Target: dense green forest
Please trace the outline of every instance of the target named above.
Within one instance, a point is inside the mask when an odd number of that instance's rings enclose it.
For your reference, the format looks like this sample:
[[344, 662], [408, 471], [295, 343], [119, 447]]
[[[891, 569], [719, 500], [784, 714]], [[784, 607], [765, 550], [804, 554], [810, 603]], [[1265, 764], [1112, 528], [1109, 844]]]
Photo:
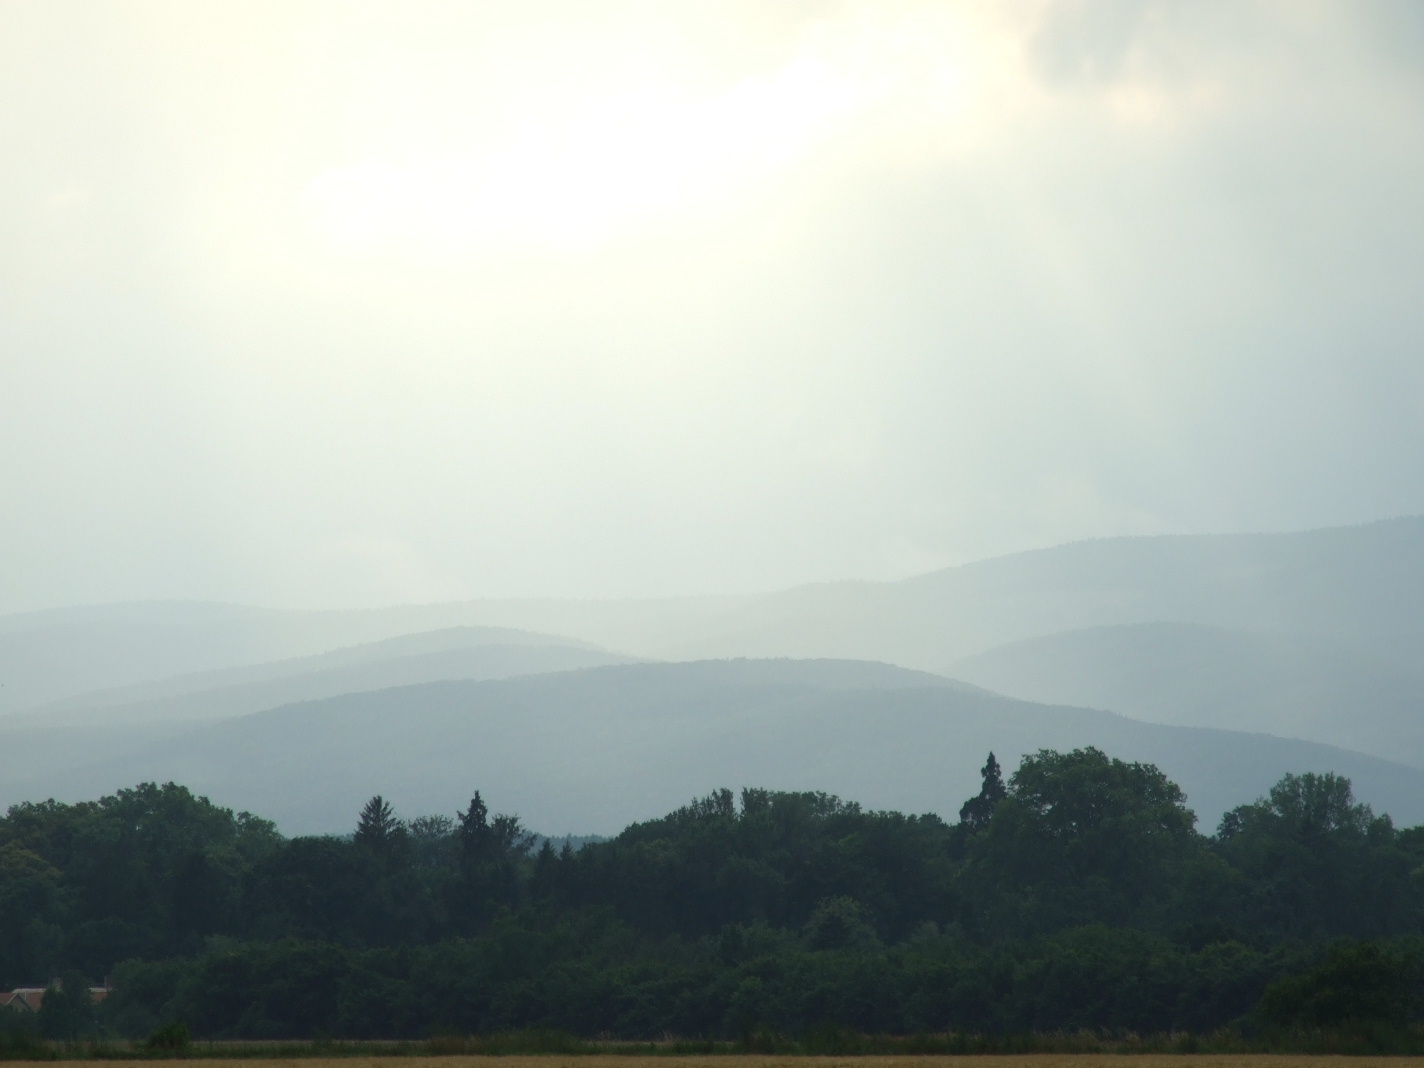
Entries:
[[[66, 977], [38, 1020], [50, 1036], [141, 1035], [174, 1021], [205, 1037], [400, 1037], [542, 1028], [579, 1035], [735, 1037], [763, 1031], [797, 1036], [827, 1025], [866, 1033], [1203, 1032], [1215, 1029], [1401, 1027], [1416, 1016], [1424, 919], [1424, 828], [1401, 830], [1352, 799], [1349, 781], [1330, 775], [1287, 776], [1265, 797], [1229, 812], [1212, 835], [1200, 834], [1182, 792], [1156, 768], [1085, 750], [1029, 755], [1006, 782], [991, 755], [980, 794], [964, 803], [958, 820], [866, 810], [826, 794], [720, 790], [677, 811], [578, 850], [537, 848], [516, 817], [491, 814], [477, 792], [462, 813], [402, 821], [380, 797], [370, 800], [350, 837], [283, 837], [269, 821], [217, 807], [180, 786], [146, 784], [94, 802], [18, 804], [0, 822], [0, 990]], [[114, 990], [99, 1007], [73, 992], [109, 976]]]

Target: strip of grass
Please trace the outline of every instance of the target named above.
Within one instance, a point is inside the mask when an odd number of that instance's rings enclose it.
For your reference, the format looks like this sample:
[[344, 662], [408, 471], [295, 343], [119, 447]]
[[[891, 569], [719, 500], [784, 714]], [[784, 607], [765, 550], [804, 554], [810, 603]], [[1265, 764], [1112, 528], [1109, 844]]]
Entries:
[[53, 1043], [34, 1040], [0, 1046], [0, 1061], [47, 1062], [66, 1060], [212, 1062], [232, 1060], [287, 1062], [293, 1060], [363, 1062], [499, 1058], [506, 1067], [523, 1058], [537, 1058], [541, 1068], [560, 1058], [577, 1058], [585, 1068], [595, 1068], [594, 1061], [680, 1060], [692, 1066], [710, 1060], [724, 1066], [730, 1059], [747, 1066], [769, 1066], [786, 1057], [806, 1063], [824, 1059], [853, 1057], [866, 1068], [879, 1059], [913, 1057], [922, 1062], [950, 1057], [961, 1067], [970, 1059], [989, 1058], [999, 1068], [1014, 1060], [1050, 1068], [1056, 1058], [1068, 1057], [1074, 1065], [1085, 1065], [1096, 1057], [1138, 1057], [1164, 1067], [1185, 1060], [1219, 1060], [1279, 1065], [1282, 1057], [1311, 1057], [1313, 1065], [1332, 1057], [1360, 1057], [1424, 1058], [1424, 1031], [1418, 1028], [1357, 1033], [1297, 1032], [1246, 1036], [1230, 1029], [1206, 1035], [1106, 1035], [1087, 1033], [999, 1036], [948, 1034], [905, 1036], [862, 1035], [839, 1028], [822, 1028], [794, 1040], [766, 1032], [752, 1032], [736, 1042], [671, 1039], [654, 1042], [588, 1041], [556, 1032], [531, 1031], [483, 1036], [442, 1036], [420, 1041], [242, 1041], [190, 1042], [178, 1048], [156, 1048], [145, 1042], [107, 1041]]

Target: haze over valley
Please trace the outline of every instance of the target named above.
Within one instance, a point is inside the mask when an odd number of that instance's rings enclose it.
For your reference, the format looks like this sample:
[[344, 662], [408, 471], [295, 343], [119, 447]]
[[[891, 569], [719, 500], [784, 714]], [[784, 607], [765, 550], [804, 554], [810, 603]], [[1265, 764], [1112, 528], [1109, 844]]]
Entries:
[[180, 781], [236, 807], [265, 811], [291, 833], [337, 832], [364, 798], [383, 791], [413, 813], [451, 810], [474, 781], [550, 833], [608, 833], [676, 806], [688, 792], [729, 783], [830, 790], [881, 807], [954, 815], [990, 749], [1009, 762], [1038, 749], [1090, 746], [1159, 765], [1183, 786], [1205, 827], [1291, 771], [1348, 774], [1360, 798], [1408, 823], [1424, 821], [1424, 683], [1413, 660], [1424, 597], [1424, 520], [1404, 519], [1302, 534], [1106, 539], [999, 558], [895, 582], [803, 587], [761, 596], [625, 601], [488, 601], [314, 613], [203, 604], [138, 604], [10, 616], [0, 622], [0, 661], [22, 698], [1, 716], [3, 804], [41, 795], [76, 800], [140, 781]]
[[411, 1054], [616, 1053], [624, 1040], [661, 1054], [1330, 1053], [1424, 1055], [1424, 3], [1414, 0], [524, 0], [11, 1], [0, 12], [0, 1058], [308, 1055]]

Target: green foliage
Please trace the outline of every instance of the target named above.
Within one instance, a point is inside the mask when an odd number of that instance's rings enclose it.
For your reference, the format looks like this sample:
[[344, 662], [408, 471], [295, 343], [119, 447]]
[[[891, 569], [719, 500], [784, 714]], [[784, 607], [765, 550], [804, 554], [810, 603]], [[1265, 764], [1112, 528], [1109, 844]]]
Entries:
[[54, 1055], [41, 1039], [34, 1014], [20, 1011], [7, 1007], [0, 1007], [0, 1060], [36, 1060], [51, 1059]]
[[39, 855], [12, 840], [0, 845], [0, 987], [6, 987], [31, 976], [51, 973], [56, 959], [60, 934], [54, 923], [62, 915], [65, 897], [62, 873]]
[[1002, 772], [994, 755], [991, 751], [981, 772], [983, 782], [980, 793], [964, 803], [959, 812], [960, 825], [970, 834], [976, 834], [988, 827], [999, 802], [1008, 794], [1002, 779]]
[[969, 888], [976, 898], [978, 923], [998, 931], [1027, 933], [1092, 922], [1159, 926], [1166, 921], [1192, 867], [1202, 861], [1206, 844], [1194, 830], [1195, 816], [1185, 805], [1184, 794], [1154, 766], [1111, 759], [1097, 749], [1089, 748], [1065, 753], [1044, 750], [1023, 759], [986, 831], [971, 844]]
[[68, 805], [53, 801], [13, 806], [0, 824], [0, 889], [26, 899], [18, 911], [0, 913], [0, 938], [20, 948], [16, 955], [0, 954], [0, 983], [41, 982], [61, 966], [100, 976], [116, 961], [137, 953], [188, 953], [200, 948], [202, 934], [240, 931], [243, 876], [248, 867], [282, 842], [272, 824], [244, 813], [236, 815], [172, 783], [161, 786], [146, 784], [94, 802]]
[[174, 1054], [186, 1053], [190, 1044], [190, 1038], [187, 1026], [181, 1022], [172, 1022], [153, 1030], [144, 1041], [143, 1046], [149, 1051]]
[[403, 845], [407, 833], [404, 824], [397, 818], [391, 805], [377, 794], [370, 799], [360, 812], [353, 839], [356, 844], [379, 854], [387, 853]]
[[1414, 874], [1424, 854], [1418, 834], [1398, 834], [1387, 817], [1375, 817], [1368, 807], [1354, 802], [1349, 781], [1333, 774], [1286, 775], [1266, 797], [1225, 814], [1214, 847], [1238, 876], [1239, 890], [1226, 905], [1233, 923], [1272, 934], [1312, 938], [1348, 936], [1367, 938], [1416, 932], [1424, 928], [1424, 882]]
[[852, 949], [872, 950], [880, 948], [881, 944], [864, 908], [852, 898], [842, 896], [827, 899], [819, 904], [805, 925], [804, 936], [811, 949], [831, 950]]
[[400, 950], [352, 949], [297, 942], [223, 947], [189, 963], [174, 995], [154, 1008], [161, 1018], [183, 1018], [205, 1036], [262, 1040], [328, 1034], [359, 1038], [414, 1038], [429, 1034], [489, 1034], [532, 1029], [587, 1035], [655, 1036], [668, 1032], [756, 1044], [771, 1035], [798, 1037], [829, 1026], [861, 1033], [982, 1033], [987, 1034], [1130, 1029], [1144, 1033], [1212, 1029], [1250, 1012], [1265, 984], [1292, 963], [1237, 944], [1216, 945], [1194, 952], [1141, 932], [1097, 926], [1067, 930], [1052, 937], [984, 948], [951, 934], [922, 933], [913, 940], [888, 946], [853, 938], [840, 945], [816, 945], [803, 935], [766, 928], [729, 927], [711, 938], [647, 940], [605, 912], [583, 912], [549, 925], [532, 913], [508, 914], [483, 936]]
[[1420, 968], [1418, 959], [1393, 947], [1384, 947], [1372, 942], [1344, 942], [1329, 947], [1323, 960], [1303, 974], [1282, 978], [1266, 988], [1257, 1011], [1264, 1021], [1278, 1027], [1336, 1031], [1347, 1031], [1383, 1025], [1400, 1029], [1417, 1013], [1420, 1005]]
[[45, 1038], [70, 1042], [96, 1036], [99, 1030], [98, 1020], [89, 990], [90, 984], [82, 974], [72, 971], [65, 974], [59, 984], [47, 990], [36, 1019], [40, 1034]]
[[1266, 797], [1232, 811], [1212, 838], [1199, 834], [1181, 791], [1156, 769], [1089, 749], [1029, 755], [1006, 782], [992, 755], [956, 826], [934, 816], [869, 811], [824, 793], [719, 790], [604, 842], [536, 853], [517, 816], [491, 813], [478, 792], [462, 813], [403, 821], [381, 796], [363, 807], [354, 836], [283, 839], [268, 822], [220, 808], [178, 786], [147, 784], [92, 803], [16, 805], [0, 823], [0, 971], [8, 984], [38, 984], [66, 969], [113, 977], [114, 990], [99, 1008], [69, 999], [83, 977], [69, 978], [37, 1024], [56, 1038], [157, 1035], [180, 1019], [198, 1037], [272, 1041], [306, 1037], [418, 1040], [433, 1035], [684, 1035], [756, 1049], [871, 1050], [866, 1034], [946, 1034], [944, 1052], [982, 1051], [1030, 1033], [1211, 1033], [1255, 1019], [1284, 1034], [1409, 1025], [1414, 1020], [1412, 938], [1424, 935], [1424, 829], [1399, 830], [1352, 799], [1347, 781], [1330, 775], [1287, 776]]

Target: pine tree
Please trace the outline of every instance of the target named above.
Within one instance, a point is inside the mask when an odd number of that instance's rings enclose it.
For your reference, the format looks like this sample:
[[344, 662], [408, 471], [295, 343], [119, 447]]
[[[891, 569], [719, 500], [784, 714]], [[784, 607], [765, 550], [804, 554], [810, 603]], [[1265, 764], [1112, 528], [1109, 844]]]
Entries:
[[982, 782], [981, 791], [977, 796], [966, 801], [961, 808], [959, 815], [960, 823], [971, 833], [976, 833], [988, 827], [998, 803], [1005, 797], [1007, 792], [1003, 782], [1000, 766], [991, 750], [985, 765], [981, 770]]
[[488, 809], [477, 790], [474, 794], [467, 810], [457, 813], [458, 819], [457, 835], [460, 841], [462, 858], [467, 862], [485, 859], [491, 850], [491, 830], [488, 817]]
[[376, 795], [369, 800], [361, 811], [354, 839], [356, 843], [382, 852], [404, 830], [401, 822], [396, 816], [391, 805], [383, 799], [381, 795]]

